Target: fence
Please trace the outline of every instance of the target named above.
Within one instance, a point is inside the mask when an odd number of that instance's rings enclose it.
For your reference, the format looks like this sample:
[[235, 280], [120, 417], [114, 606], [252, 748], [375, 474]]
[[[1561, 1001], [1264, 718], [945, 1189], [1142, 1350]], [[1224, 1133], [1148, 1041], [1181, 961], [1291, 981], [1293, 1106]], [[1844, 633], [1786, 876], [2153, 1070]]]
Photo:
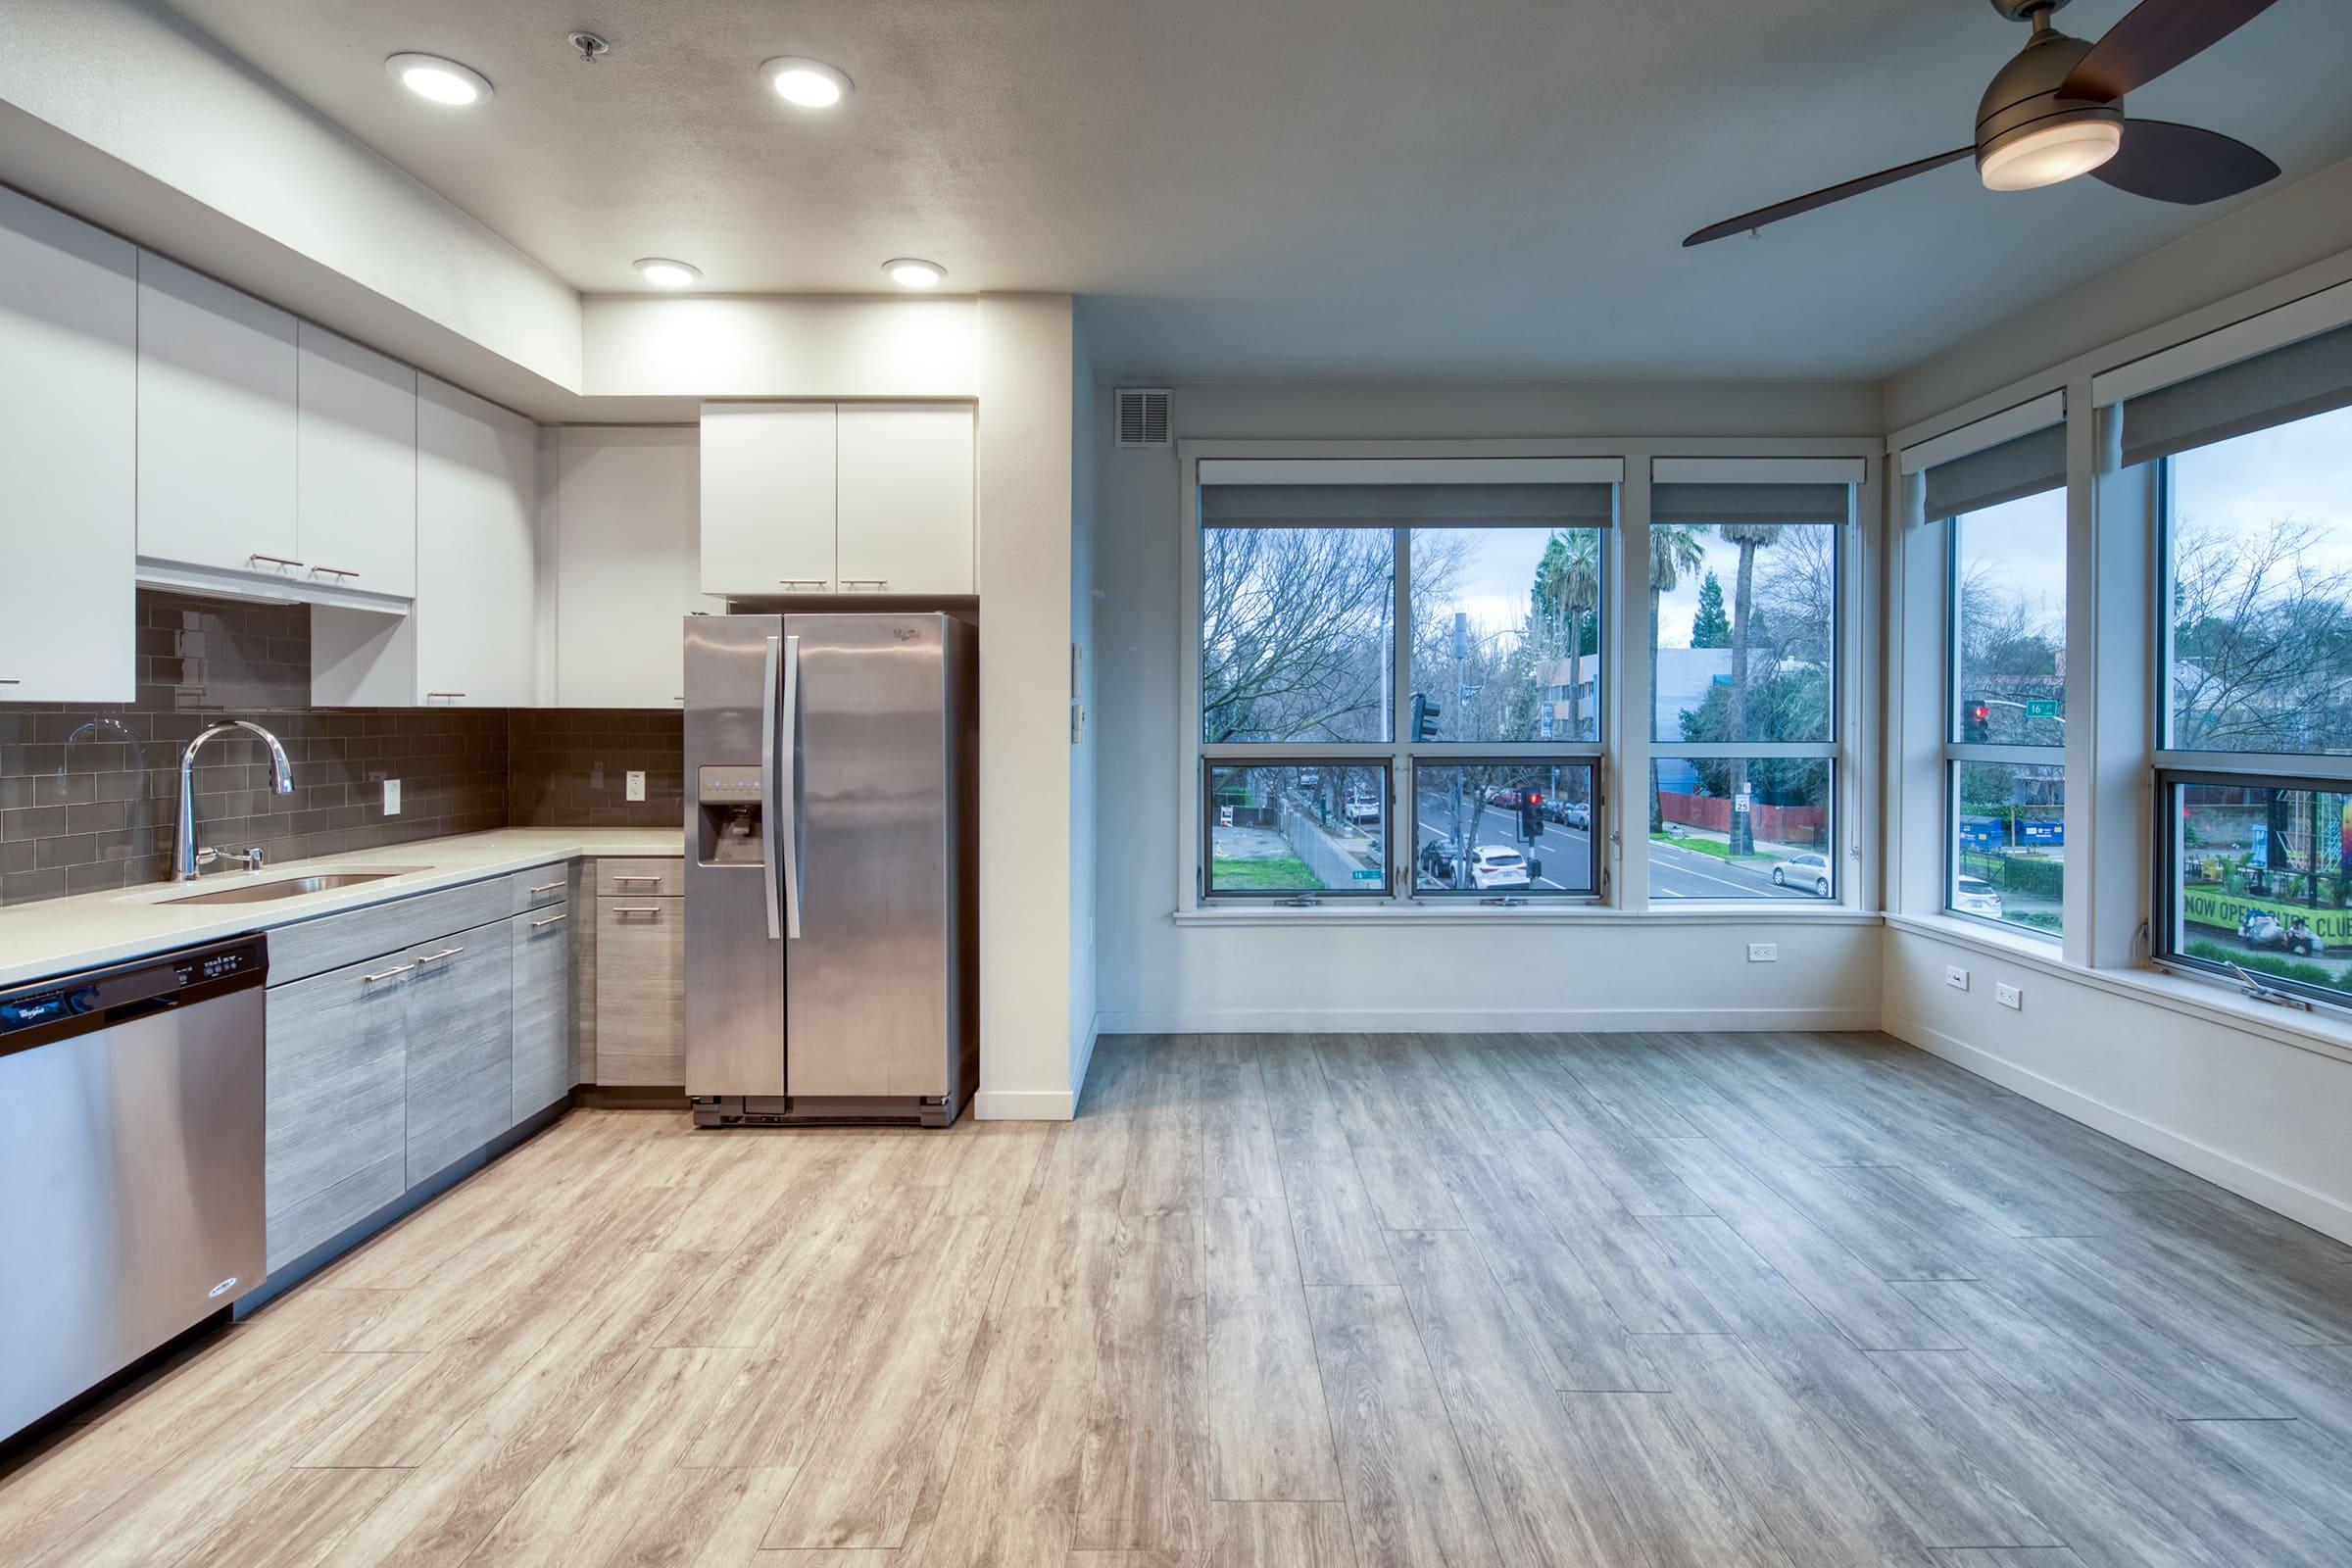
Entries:
[[[1820, 848], [1827, 843], [1828, 810], [1823, 807], [1788, 807], [1758, 804], [1751, 806], [1750, 831], [1757, 840], [1771, 843]], [[1732, 803], [1729, 799], [1688, 792], [1660, 791], [1662, 820], [1726, 834], [1731, 830]]]

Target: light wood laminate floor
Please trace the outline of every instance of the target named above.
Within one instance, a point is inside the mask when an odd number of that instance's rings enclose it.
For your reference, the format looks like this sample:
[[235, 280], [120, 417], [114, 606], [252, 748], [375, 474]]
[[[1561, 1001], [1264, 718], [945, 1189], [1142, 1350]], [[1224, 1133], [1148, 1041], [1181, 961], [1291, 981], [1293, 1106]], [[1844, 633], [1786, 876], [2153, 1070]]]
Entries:
[[1312, 1568], [1567, 1564], [1658, 1568], [2134, 1568], [2352, 1563], [2352, 1253], [2309, 1232], [1933, 1058], [1874, 1036], [1217, 1037], [1104, 1039], [1076, 1122], [965, 1124], [950, 1132], [700, 1132], [674, 1113], [579, 1111], [300, 1288], [108, 1402], [0, 1473], [0, 1559], [13, 1564], [758, 1564], [772, 1568]]

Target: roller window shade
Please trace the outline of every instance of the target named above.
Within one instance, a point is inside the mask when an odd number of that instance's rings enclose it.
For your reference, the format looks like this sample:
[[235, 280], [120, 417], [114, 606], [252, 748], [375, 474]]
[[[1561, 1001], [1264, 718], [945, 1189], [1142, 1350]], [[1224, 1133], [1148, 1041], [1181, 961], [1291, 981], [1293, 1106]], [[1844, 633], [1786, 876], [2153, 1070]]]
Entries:
[[1204, 485], [1200, 491], [1202, 524], [1215, 527], [1461, 527], [1535, 526], [1587, 528], [1610, 525], [1614, 514], [1614, 487], [1605, 483], [1374, 485]]
[[2056, 424], [1928, 468], [1925, 477], [1927, 521], [1940, 520], [2064, 486], [2066, 473], [2066, 425]]
[[1850, 515], [1850, 485], [1816, 483], [1654, 483], [1650, 493], [1651, 522], [1657, 525], [1766, 523], [1845, 523]]
[[2327, 332], [2130, 400], [2123, 408], [2123, 462], [2129, 466], [2352, 405], [2352, 325]]

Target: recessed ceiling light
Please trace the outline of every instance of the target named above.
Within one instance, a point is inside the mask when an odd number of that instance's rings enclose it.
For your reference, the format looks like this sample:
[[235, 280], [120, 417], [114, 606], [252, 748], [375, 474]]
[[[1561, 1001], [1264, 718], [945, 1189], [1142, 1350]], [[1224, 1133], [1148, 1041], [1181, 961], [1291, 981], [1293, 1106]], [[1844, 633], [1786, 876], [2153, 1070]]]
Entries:
[[830, 108], [842, 102], [854, 88], [851, 78], [838, 69], [815, 60], [800, 57], [780, 57], [763, 62], [760, 72], [776, 93], [787, 101], [803, 108]]
[[937, 264], [924, 260], [912, 258], [899, 258], [884, 263], [884, 270], [892, 280], [905, 287], [918, 289], [934, 288], [945, 279], [946, 270]]
[[493, 86], [482, 74], [457, 62], [421, 53], [399, 53], [385, 61], [386, 72], [413, 92], [435, 103], [450, 106], [466, 106], [491, 98]]
[[688, 288], [701, 277], [700, 270], [685, 262], [662, 258], [645, 258], [637, 261], [634, 266], [644, 279], [655, 286], [664, 288]]

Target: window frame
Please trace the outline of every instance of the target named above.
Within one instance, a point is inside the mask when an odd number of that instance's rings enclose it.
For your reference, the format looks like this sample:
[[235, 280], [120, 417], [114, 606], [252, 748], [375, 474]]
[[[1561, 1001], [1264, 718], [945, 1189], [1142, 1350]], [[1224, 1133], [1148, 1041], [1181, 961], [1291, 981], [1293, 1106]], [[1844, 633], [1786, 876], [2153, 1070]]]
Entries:
[[[2182, 787], [2209, 786], [2279, 790], [2299, 789], [2337, 794], [2352, 793], [2352, 757], [2321, 757], [2296, 760], [2341, 763], [2338, 769], [2300, 777], [2269, 770], [2157, 763], [2154, 770], [2155, 839], [2151, 860], [2155, 878], [2151, 894], [2149, 962], [2159, 970], [2233, 987], [2241, 986], [2237, 976], [2220, 964], [2187, 955], [2183, 948], [2180, 903], [2181, 843], [2177, 829], [2176, 792]], [[2314, 1007], [2352, 1017], [2352, 989], [2333, 990], [2258, 969], [2248, 969], [2260, 984], [2305, 1001]], [[2206, 760], [2231, 754], [2185, 754]]]
[[[1454, 755], [1434, 746], [1415, 751], [1406, 768], [1400, 799], [1406, 808], [1414, 830], [1415, 848], [1392, 873], [1401, 894], [1409, 894], [1410, 899], [1451, 904], [1469, 901], [1499, 904], [1509, 898], [1545, 902], [1595, 903], [1600, 897], [1606, 768], [1601, 755], [1572, 755], [1550, 747], [1538, 756], [1499, 755], [1492, 750], [1472, 750], [1467, 743], [1446, 743], [1464, 749]], [[1535, 891], [1532, 876], [1529, 888], [1516, 894], [1467, 888], [1422, 889], [1417, 883], [1419, 773], [1424, 766], [1437, 769], [1511, 765], [1515, 763], [1587, 767], [1592, 771], [1591, 819], [1587, 828], [1589, 890], [1557, 888], [1550, 892]]]
[[[1177, 808], [1165, 828], [1174, 848], [1168, 870], [1173, 916], [1180, 924], [1250, 923], [1266, 920], [1518, 920], [1541, 924], [1655, 915], [1671, 922], [1876, 917], [1883, 870], [1879, 835], [1887, 809], [1877, 786], [1885, 764], [1870, 718], [1883, 702], [1886, 671], [1874, 654], [1887, 611], [1871, 590], [1889, 547], [1886, 484], [1892, 467], [1884, 435], [1872, 434], [1740, 437], [1601, 435], [1591, 436], [1412, 439], [1178, 437], [1169, 511], [1179, 573], [1175, 704]], [[1597, 896], [1551, 895], [1506, 909], [1416, 898], [1401, 889], [1388, 901], [1315, 912], [1204, 896], [1200, 760], [1210, 751], [1200, 740], [1202, 466], [1216, 466], [1216, 482], [1275, 482], [1250, 468], [1313, 464], [1371, 467], [1440, 459], [1507, 466], [1527, 460], [1583, 460], [1595, 469], [1586, 477], [1617, 486], [1605, 601], [1603, 720], [1596, 742], [1549, 749], [1597, 759], [1596, 838], [1604, 837]], [[1849, 483], [1854, 491], [1840, 553], [1838, 740], [1830, 750], [1837, 896], [1828, 906], [1774, 900], [1676, 900], [1652, 910], [1647, 895], [1646, 807], [1633, 835], [1623, 832], [1629, 803], [1643, 801], [1649, 764], [1645, 614], [1626, 609], [1644, 604], [1648, 493], [1658, 465], [1708, 469], [1704, 476]], [[1285, 747], [1291, 756], [1396, 751], [1374, 747]]]
[[1211, 846], [1216, 825], [1208, 817], [1217, 808], [1211, 779], [1218, 768], [1298, 767], [1332, 765], [1378, 769], [1383, 778], [1383, 878], [1377, 886], [1300, 890], [1216, 890], [1213, 886], [1214, 856], [1203, 854], [1200, 863], [1202, 899], [1248, 903], [1293, 903], [1330, 899], [1353, 903], [1387, 901], [1395, 894], [1396, 877], [1394, 850], [1396, 787], [1394, 771], [1385, 756], [1350, 755], [1344, 757], [1302, 754], [1316, 749], [1291, 749], [1282, 756], [1258, 755], [1238, 759], [1210, 756], [1205, 748], [1198, 760], [1200, 844]]
[[[1961, 866], [1962, 767], [1971, 762], [2014, 766], [2056, 765], [2062, 790], [2071, 789], [2065, 742], [2052, 745], [1974, 743], [1959, 739], [1962, 625], [1961, 519], [1972, 514], [1960, 513], [1932, 523], [1943, 533], [1940, 541], [1942, 628], [1937, 725], [1943, 851], [1938, 904], [1946, 916], [2041, 941], [2063, 945], [2063, 926], [2053, 931], [2024, 922], [1987, 916], [1960, 908], [1956, 902]], [[2069, 503], [2069, 487], [2065, 483], [2031, 495], [2056, 494]], [[2067, 539], [2069, 579], [2074, 571], [2072, 540]], [[2066, 626], [2068, 646], [2074, 643], [2074, 627]]]

